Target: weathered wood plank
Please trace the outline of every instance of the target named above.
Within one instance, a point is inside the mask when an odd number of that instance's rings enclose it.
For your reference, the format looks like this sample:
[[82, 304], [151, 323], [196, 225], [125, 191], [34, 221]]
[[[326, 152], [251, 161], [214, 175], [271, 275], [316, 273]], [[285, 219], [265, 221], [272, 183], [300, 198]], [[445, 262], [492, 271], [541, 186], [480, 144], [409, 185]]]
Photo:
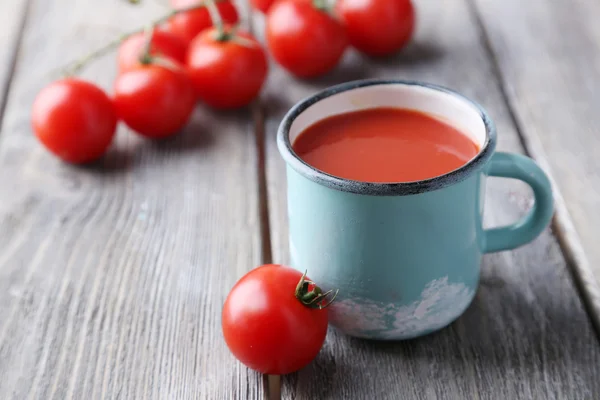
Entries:
[[[35, 0], [30, 11], [30, 18], [8, 104], [0, 149], [0, 340], [0, 399], [160, 399], [262, 399], [262, 377], [247, 371], [228, 353], [220, 331], [220, 310], [226, 294], [236, 280], [261, 259], [257, 201], [255, 141], [249, 112], [220, 114], [200, 107], [191, 125], [175, 138], [159, 143], [146, 142], [121, 127], [117, 141], [105, 159], [93, 167], [77, 168], [64, 165], [47, 154], [36, 142], [29, 128], [29, 107], [38, 90], [49, 81], [48, 73], [87, 51], [161, 13], [156, 2], [149, 2], [142, 8], [133, 8], [124, 2]], [[90, 68], [86, 75], [109, 89], [116, 68], [112, 55]]]
[[21, 36], [24, 21], [26, 13], [27, 0], [3, 0], [0, 4], [0, 123], [1, 123], [5, 103], [10, 80], [13, 73], [14, 62], [16, 58], [19, 40]]
[[[550, 398], [596, 398], [600, 392], [600, 348], [570, 278], [562, 255], [555, 239], [549, 230], [533, 243], [515, 251], [485, 256], [481, 285], [474, 303], [460, 319], [450, 327], [436, 334], [409, 342], [381, 343], [352, 339], [331, 330], [324, 348], [315, 362], [302, 371], [283, 380], [284, 396], [299, 399], [351, 399], [445, 398], [449, 399]], [[324, 87], [347, 80], [371, 77], [388, 77], [423, 80], [452, 87], [481, 102], [495, 119], [499, 130], [499, 150], [523, 152], [520, 140], [498, 85], [498, 78], [488, 57], [473, 14], [465, 1], [448, 2], [418, 1], [419, 30], [411, 46], [395, 58], [383, 61], [368, 60], [350, 53], [342, 67], [328, 77], [310, 82], [297, 82], [278, 69], [274, 71], [264, 103], [267, 110], [267, 172], [274, 261], [285, 263], [290, 259], [288, 255], [284, 165], [279, 156], [274, 140], [277, 126], [283, 114], [292, 104]], [[523, 216], [531, 201], [529, 190], [518, 183], [505, 180], [490, 180], [486, 220], [487, 225], [504, 224]]]
[[[532, 153], [551, 170], [564, 199], [558, 209], [557, 228], [574, 261], [574, 266], [598, 326], [600, 328], [600, 249], [597, 244], [600, 231], [600, 138], [598, 134], [600, 123], [598, 108], [600, 104], [600, 27], [597, 22], [600, 12], [600, 3], [595, 1], [549, 2], [536, 1], [522, 2], [514, 0], [499, 2], [488, 0], [475, 0], [474, 4], [485, 26], [485, 32], [499, 68], [502, 86], [519, 126], [520, 133]], [[571, 220], [577, 232], [568, 232]], [[579, 240], [585, 253], [578, 252]], [[508, 25], [501, 21], [512, 21]]]

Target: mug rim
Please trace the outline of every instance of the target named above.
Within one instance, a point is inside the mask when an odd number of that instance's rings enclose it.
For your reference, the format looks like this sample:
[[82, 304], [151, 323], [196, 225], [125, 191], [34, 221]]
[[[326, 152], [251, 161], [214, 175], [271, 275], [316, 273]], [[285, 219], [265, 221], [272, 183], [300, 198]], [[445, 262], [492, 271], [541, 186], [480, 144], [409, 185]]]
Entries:
[[[484, 108], [480, 104], [456, 91], [440, 85], [411, 80], [387, 79], [365, 79], [347, 82], [329, 87], [305, 98], [296, 104], [287, 112], [279, 126], [277, 134], [277, 145], [280, 153], [285, 162], [304, 177], [318, 184], [340, 191], [358, 194], [381, 196], [396, 196], [416, 194], [440, 189], [462, 181], [481, 168], [491, 157], [495, 149], [497, 138], [495, 125]], [[377, 85], [398, 85], [422, 87], [454, 96], [465, 102], [477, 112], [483, 121], [486, 135], [484, 144], [476, 156], [460, 167], [445, 174], [423, 180], [404, 182], [364, 182], [338, 177], [318, 169], [305, 162], [294, 152], [289, 136], [290, 129], [296, 118], [313, 105], [331, 96], [357, 89]]]

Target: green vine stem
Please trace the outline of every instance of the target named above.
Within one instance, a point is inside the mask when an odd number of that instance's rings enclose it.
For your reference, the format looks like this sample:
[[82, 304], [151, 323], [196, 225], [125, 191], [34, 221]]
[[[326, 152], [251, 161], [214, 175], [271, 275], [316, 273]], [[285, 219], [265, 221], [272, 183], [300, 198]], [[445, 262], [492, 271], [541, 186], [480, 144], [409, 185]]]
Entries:
[[217, 29], [215, 40], [222, 42], [230, 41], [249, 48], [255, 47], [255, 43], [242, 36], [236, 34], [239, 26], [225, 27], [222, 17], [216, 5], [218, 1], [212, 0], [202, 0], [209, 12], [213, 26]]
[[225, 41], [229, 39], [228, 35], [225, 31], [225, 29], [222, 17], [214, 0], [204, 0], [203, 2], [206, 7], [208, 11], [213, 25], [217, 30], [218, 33], [217, 40], [221, 41]]
[[152, 63], [151, 49], [152, 51], [152, 40], [154, 35], [155, 25], [151, 24], [146, 27], [144, 33], [145, 37], [144, 42], [139, 58], [140, 63], [146, 65]]
[[[87, 64], [95, 59], [106, 55], [128, 38], [145, 30], [144, 28], [139, 28], [119, 36], [101, 47], [91, 52], [79, 59], [67, 64], [67, 66], [63, 68], [63, 74], [67, 76], [77, 75], [82, 71]], [[197, 5], [187, 7], [172, 11], [151, 22], [150, 25], [154, 27], [166, 21], [176, 15], [182, 13], [204, 8], [206, 6], [204, 2]], [[210, 1], [214, 4], [214, 0]]]
[[313, 0], [312, 2], [314, 7], [324, 12], [329, 12], [330, 10], [329, 4], [328, 4], [327, 0]]
[[134, 34], [138, 33], [140, 31], [137, 31], [122, 35], [115, 39], [109, 42], [105, 45], [89, 53], [83, 57], [73, 62], [62, 68], [64, 76], [73, 76], [79, 74], [88, 63], [95, 59], [103, 56], [111, 51], [116, 47], [123, 41]]

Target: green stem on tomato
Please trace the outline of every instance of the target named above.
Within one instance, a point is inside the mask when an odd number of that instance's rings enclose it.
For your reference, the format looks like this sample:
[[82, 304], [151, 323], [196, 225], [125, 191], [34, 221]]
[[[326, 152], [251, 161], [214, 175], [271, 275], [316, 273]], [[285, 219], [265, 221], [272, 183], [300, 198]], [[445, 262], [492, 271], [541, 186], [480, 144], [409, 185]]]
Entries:
[[312, 0], [313, 6], [318, 9], [322, 11], [327, 12], [329, 11], [329, 6], [327, 0]]
[[[121, 35], [103, 46], [89, 53], [81, 58], [70, 63], [65, 67], [63, 69], [64, 75], [70, 76], [79, 74], [87, 64], [95, 59], [105, 55], [121, 44], [121, 42], [134, 35], [144, 31], [144, 29], [137, 29]], [[204, 8], [205, 4], [201, 4], [182, 8], [177, 10], [173, 10], [159, 18], [151, 22], [151, 26], [156, 26], [174, 16], [178, 14]]]
[[204, 0], [204, 3], [208, 11], [213, 25], [217, 30], [217, 41], [225, 41], [229, 39], [229, 35], [226, 33], [223, 20], [219, 10], [216, 4], [215, 0]]
[[141, 51], [139, 58], [140, 63], [146, 65], [152, 62], [151, 52], [152, 48], [152, 41], [154, 33], [155, 28], [155, 24], [150, 24], [144, 29], [145, 38], [144, 44]]
[[304, 305], [310, 308], [321, 309], [329, 307], [333, 302], [337, 296], [339, 290], [337, 290], [331, 299], [327, 301], [327, 297], [334, 292], [331, 290], [325, 292], [313, 282], [309, 280], [306, 280], [306, 271], [302, 276], [295, 290], [295, 297]]

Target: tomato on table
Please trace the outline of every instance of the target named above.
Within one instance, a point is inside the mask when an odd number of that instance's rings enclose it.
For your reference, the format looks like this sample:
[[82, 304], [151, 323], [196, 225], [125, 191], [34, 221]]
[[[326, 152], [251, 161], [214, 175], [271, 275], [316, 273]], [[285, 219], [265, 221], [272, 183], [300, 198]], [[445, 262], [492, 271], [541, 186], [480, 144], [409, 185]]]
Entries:
[[207, 30], [194, 39], [188, 50], [187, 67], [199, 99], [212, 107], [228, 109], [243, 107], [257, 97], [266, 79], [268, 71], [268, 61], [264, 50], [258, 41], [249, 34], [239, 31], [232, 33], [230, 28], [226, 27], [224, 32], [219, 32], [218, 28]]
[[[187, 51], [187, 47], [185, 43], [180, 37], [168, 32], [155, 29], [152, 34], [150, 50], [149, 55], [154, 56], [161, 55], [159, 56], [167, 58], [180, 63], [184, 63]], [[141, 32], [131, 36], [121, 43], [117, 55], [119, 71], [122, 72], [140, 64], [140, 57], [144, 51], [144, 47], [147, 41], [147, 33]]]
[[327, 73], [337, 65], [343, 55], [348, 43], [346, 33], [341, 23], [331, 16], [326, 9], [316, 6], [322, 2], [315, 0], [281, 0], [272, 5], [268, 13], [266, 23], [266, 37], [269, 49], [277, 62], [284, 68], [296, 76], [303, 78], [315, 77]]
[[383, 56], [392, 54], [403, 48], [411, 39], [415, 25], [415, 12], [411, 0], [339, 0], [336, 4], [336, 11], [344, 23], [351, 45], [365, 54], [373, 56]]
[[326, 337], [328, 322], [327, 305], [332, 302], [327, 300], [329, 293], [324, 293], [298, 271], [288, 267], [270, 264], [261, 266], [249, 272], [238, 281], [229, 294], [224, 304], [222, 315], [222, 329], [226, 343], [235, 357], [248, 367], [265, 374], [281, 375], [294, 372], [302, 368], [312, 361], [320, 351]]
[[[205, 30], [211, 28], [213, 25], [207, 6], [201, 8], [179, 13], [170, 18], [163, 29], [181, 37], [187, 45], [199, 34]], [[229, 0], [215, 2], [220, 15], [224, 23], [233, 25], [239, 22], [239, 15], [236, 6]], [[172, 0], [171, 5], [176, 9], [180, 9], [202, 4], [197, 0]]]
[[116, 130], [117, 118], [113, 104], [105, 92], [96, 86], [88, 82], [73, 78], [68, 78], [51, 83], [40, 91], [34, 101], [32, 109], [32, 125], [36, 136], [45, 147], [58, 157], [65, 161], [77, 164], [91, 162], [102, 156], [111, 144]]
[[114, 101], [118, 116], [122, 119], [125, 124], [138, 133], [149, 138], [163, 138], [174, 134], [181, 130], [188, 122], [195, 106], [196, 98], [190, 79], [186, 71], [179, 65], [164, 66], [151, 63], [147, 65], [141, 64], [121, 74], [116, 80], [114, 86]]

